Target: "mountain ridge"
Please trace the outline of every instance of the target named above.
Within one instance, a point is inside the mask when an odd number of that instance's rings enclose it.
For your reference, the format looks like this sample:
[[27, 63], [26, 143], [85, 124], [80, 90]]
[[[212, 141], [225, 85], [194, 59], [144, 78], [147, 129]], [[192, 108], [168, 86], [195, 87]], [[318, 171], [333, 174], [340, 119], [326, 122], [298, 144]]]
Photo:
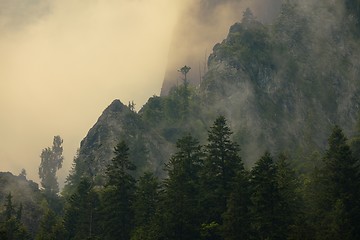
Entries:
[[[196, 137], [203, 144], [206, 140], [206, 133], [213, 120], [219, 115], [223, 115], [228, 119], [234, 133], [233, 139], [240, 144], [244, 161], [249, 167], [267, 150], [275, 153], [286, 152], [290, 153], [296, 164], [301, 166], [311, 152], [325, 150], [326, 140], [333, 125], [339, 124], [350, 136], [358, 119], [360, 100], [360, 88], [356, 69], [360, 69], [360, 64], [357, 57], [360, 53], [359, 47], [354, 43], [358, 41], [356, 35], [351, 29], [351, 19], [345, 18], [342, 11], [331, 8], [324, 8], [325, 3], [322, 1], [317, 3], [303, 2], [284, 4], [278, 17], [273, 25], [265, 25], [257, 20], [249, 8], [244, 12], [242, 21], [231, 26], [228, 35], [222, 42], [215, 45], [207, 63], [208, 69], [199, 88], [185, 83], [174, 87], [167, 96], [152, 96], [137, 114], [117, 99], [107, 108], [85, 138], [81, 146], [75, 167], [94, 158], [96, 163], [92, 172], [103, 175], [107, 163], [111, 160], [113, 148], [119, 140], [128, 140], [133, 162], [137, 164], [141, 172], [152, 169], [161, 177], [163, 166], [168, 160], [173, 150], [177, 139], [189, 133]], [[319, 14], [326, 15], [329, 28], [324, 31], [314, 33], [323, 23]], [[88, 174], [85, 170], [75, 171], [70, 174], [69, 179], [77, 175]], [[92, 148], [90, 143], [96, 143]]]

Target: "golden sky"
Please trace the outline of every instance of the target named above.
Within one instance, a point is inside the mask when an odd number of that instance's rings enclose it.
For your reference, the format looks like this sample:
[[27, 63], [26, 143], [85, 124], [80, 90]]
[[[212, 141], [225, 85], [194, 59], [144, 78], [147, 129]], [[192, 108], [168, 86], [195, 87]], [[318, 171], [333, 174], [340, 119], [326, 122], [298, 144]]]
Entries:
[[[269, 9], [279, 4], [282, 0], [207, 0], [207, 3], [202, 0], [34, 0], [30, 1], [18, 0], [0, 0], [0, 171], [10, 171], [17, 175], [23, 168], [27, 170], [28, 178], [37, 181], [41, 150], [52, 145], [53, 136], [60, 135], [64, 140], [64, 165], [59, 174], [59, 181], [63, 182], [73, 162], [73, 158], [80, 143], [105, 108], [115, 99], [119, 99], [125, 104], [133, 100], [139, 110], [151, 95], [159, 95], [167, 64], [170, 45], [176, 46], [179, 41], [188, 44], [172, 51], [170, 58], [185, 58], [190, 56], [183, 49], [194, 52], [203, 58], [205, 52], [210, 53], [213, 45], [225, 38], [230, 24], [241, 20], [243, 10], [248, 6], [267, 20]], [[203, 11], [199, 7], [207, 4], [219, 4], [211, 17], [195, 17]]]
[[10, 171], [17, 175], [24, 167], [30, 179], [37, 180], [41, 149], [52, 145], [53, 135], [60, 135], [64, 140], [64, 166], [60, 173], [62, 181], [70, 167], [79, 144], [105, 108], [116, 98], [126, 104], [133, 99], [138, 110], [150, 96], [159, 94], [166, 65], [168, 50], [174, 25], [180, 8], [176, 1], [162, 0], [89, 0], [85, 1], [63, 0], [56, 0], [46, 5], [40, 0], [34, 1], [32, 6], [20, 0], [0, 0], [0, 158], [0, 171]]

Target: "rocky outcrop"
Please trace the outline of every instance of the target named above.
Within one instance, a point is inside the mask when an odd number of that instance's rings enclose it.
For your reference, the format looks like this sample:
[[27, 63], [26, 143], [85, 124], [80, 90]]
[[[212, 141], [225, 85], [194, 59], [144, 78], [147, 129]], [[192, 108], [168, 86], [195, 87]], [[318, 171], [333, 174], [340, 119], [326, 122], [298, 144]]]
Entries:
[[94, 126], [90, 129], [88, 133], [81, 143], [78, 155], [75, 159], [74, 163], [74, 167], [68, 179], [75, 186], [82, 176], [89, 176], [95, 180], [96, 184], [101, 185], [104, 183], [104, 178], [106, 167], [114, 156], [113, 152], [116, 145], [119, 141], [123, 140], [129, 145], [130, 151], [130, 159], [137, 167], [136, 175], [140, 175], [145, 171], [155, 172], [159, 177], [163, 174], [162, 170], [164, 162], [169, 158], [172, 147], [167, 141], [154, 130], [150, 129], [138, 114], [120, 102], [120, 100], [114, 100], [103, 112]]

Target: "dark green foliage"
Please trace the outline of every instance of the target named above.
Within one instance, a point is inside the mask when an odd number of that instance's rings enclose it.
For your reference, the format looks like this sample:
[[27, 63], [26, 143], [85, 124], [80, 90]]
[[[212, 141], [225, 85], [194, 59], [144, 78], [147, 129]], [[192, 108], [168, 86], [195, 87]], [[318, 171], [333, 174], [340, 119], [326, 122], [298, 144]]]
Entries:
[[155, 125], [162, 121], [164, 116], [163, 104], [163, 100], [162, 98], [157, 96], [152, 96], [154, 97], [149, 98], [146, 104], [143, 108], [142, 108], [140, 113], [143, 119], [147, 122], [152, 125]]
[[229, 198], [227, 202], [227, 208], [223, 215], [223, 226], [222, 228], [223, 234], [222, 234], [225, 240], [250, 239], [252, 235], [251, 222], [252, 222], [251, 207], [251, 202], [250, 195], [251, 197], [250, 187], [249, 174], [246, 170], [242, 170], [237, 173], [234, 184]]
[[295, 227], [296, 222], [300, 217], [300, 211], [301, 201], [298, 193], [298, 181], [294, 171], [290, 167], [287, 158], [282, 154], [280, 155], [278, 160], [275, 162], [269, 152], [266, 152], [262, 158], [257, 162], [251, 172], [251, 185], [252, 215], [251, 213], [253, 233], [256, 239], [298, 239], [301, 231]]
[[62, 145], [63, 141], [60, 136], [55, 136], [53, 142], [52, 148], [46, 148], [42, 150], [41, 157], [41, 161], [39, 169], [39, 176], [41, 180], [41, 184], [44, 189], [46, 196], [55, 195], [59, 192], [59, 188], [56, 175], [57, 170], [62, 167], [63, 157], [62, 155], [63, 149]]
[[258, 239], [281, 239], [282, 233], [281, 226], [279, 223], [280, 219], [279, 202], [281, 198], [280, 195], [280, 190], [277, 181], [277, 168], [269, 152], [266, 152], [255, 165], [251, 172], [252, 200], [254, 207], [252, 210], [253, 223], [253, 227]]
[[183, 131], [175, 136], [170, 136], [169, 130], [177, 128], [186, 129], [187, 121], [198, 116], [200, 108], [199, 107], [200, 100], [198, 95], [193, 86], [192, 87], [184, 78], [182, 83], [175, 86], [170, 90], [167, 96], [158, 97], [156, 96], [151, 97], [139, 112], [144, 121], [154, 128], [168, 135], [165, 139], [170, 139], [174, 143], [183, 135], [184, 131]]
[[280, 154], [275, 164], [276, 166], [276, 179], [277, 187], [279, 191], [278, 210], [278, 223], [281, 227], [281, 231], [279, 235], [281, 239], [287, 239], [293, 237], [295, 234], [298, 238], [301, 236], [298, 229], [296, 229], [295, 224], [301, 224], [300, 220], [302, 211], [302, 201], [300, 197], [299, 190], [299, 181], [296, 175], [294, 170], [290, 166], [289, 161], [286, 155]]
[[250, 9], [247, 9], [244, 13], [242, 23], [238, 23], [232, 26], [226, 40], [222, 44], [214, 46], [214, 53], [210, 56], [210, 60], [225, 61], [234, 68], [246, 72], [255, 83], [256, 81], [259, 86], [262, 86], [266, 83], [259, 81], [265, 77], [266, 71], [273, 68], [271, 43], [269, 40], [268, 32], [267, 28], [255, 19]]
[[349, 144], [351, 148], [353, 155], [356, 159], [360, 159], [360, 119], [357, 123], [354, 136], [351, 138]]
[[324, 190], [322, 202], [322, 210], [324, 211], [325, 219], [331, 222], [330, 229], [324, 229], [325, 235], [334, 238], [338, 236], [344, 239], [356, 239], [360, 237], [360, 233], [357, 227], [355, 227], [360, 221], [359, 189], [360, 185], [359, 170], [359, 161], [353, 157], [352, 153], [345, 137], [341, 129], [337, 126], [335, 126], [328, 141], [329, 147], [325, 154], [324, 160], [323, 181]]
[[350, 16], [349, 17], [354, 19], [354, 24], [357, 28], [358, 34], [360, 33], [360, 1], [358, 0], [345, 0], [345, 5]]
[[135, 191], [135, 180], [128, 171], [133, 171], [137, 168], [129, 161], [129, 149], [127, 145], [123, 140], [117, 144], [114, 151], [115, 155], [108, 167], [106, 172], [108, 180], [103, 194], [103, 212], [102, 219], [104, 235], [104, 239], [115, 239], [126, 240], [130, 238], [130, 234], [133, 228], [134, 220], [133, 206]]
[[335, 126], [328, 140], [329, 146], [323, 157], [323, 164], [316, 168], [309, 180], [306, 186], [305, 196], [307, 211], [308, 226], [312, 237], [316, 239], [359, 239], [359, 232], [357, 226], [359, 223], [360, 212], [359, 211], [359, 186], [360, 182], [358, 169], [359, 163], [357, 159], [353, 157], [352, 153], [345, 137], [341, 129], [337, 126]]
[[63, 141], [60, 136], [54, 136], [53, 142], [53, 146], [50, 148], [46, 148], [42, 150], [41, 156], [41, 162], [39, 168], [39, 176], [41, 180], [41, 185], [43, 189], [44, 194], [48, 202], [50, 208], [57, 213], [61, 212], [62, 208], [62, 204], [61, 200], [58, 195], [59, 191], [59, 186], [57, 180], [56, 173], [62, 166], [63, 159], [64, 159], [62, 155], [63, 149], [62, 145]]
[[20, 205], [19, 209], [17, 211], [14, 206], [11, 193], [9, 193], [6, 198], [5, 210], [0, 218], [0, 238], [6, 240], [25, 240], [30, 239], [30, 236], [21, 221], [22, 206]]
[[5, 219], [8, 220], [13, 216], [14, 212], [15, 212], [14, 207], [12, 203], [12, 196], [10, 192], [6, 198], [5, 211]]
[[[128, 108], [116, 100], [104, 113], [82, 144], [64, 192], [66, 203], [63, 219], [56, 174], [61, 164], [62, 141], [59, 137], [53, 147], [44, 149], [41, 155], [42, 161], [39, 172], [48, 204], [38, 207], [43, 198], [34, 196], [34, 202], [27, 201], [21, 206], [22, 198], [15, 197], [16, 205], [4, 196], [6, 182], [0, 179], [2, 215], [0, 226], [0, 239], [28, 239], [23, 223], [39, 239], [130, 239], [134, 240], [185, 239], [360, 239], [359, 227], [360, 221], [359, 165], [360, 147], [359, 133], [352, 134], [349, 143], [340, 129], [336, 126], [329, 140], [329, 149], [324, 152], [328, 127], [337, 121], [349, 134], [358, 115], [359, 103], [358, 62], [359, 12], [359, 0], [333, 1], [305, 1], [284, 1], [280, 14], [274, 23], [266, 25], [257, 20], [249, 8], [244, 12], [242, 22], [232, 26], [227, 39], [215, 46], [208, 62], [208, 70], [199, 89], [195, 89], [187, 80], [185, 68], [183, 82], [174, 87], [167, 96], [153, 96], [137, 115], [131, 102]], [[242, 157], [250, 167], [260, 158], [251, 171], [246, 171], [239, 155], [239, 147], [235, 142], [225, 117], [218, 117], [210, 129], [206, 143], [206, 131], [217, 114], [228, 115], [234, 127], [235, 139], [241, 143]], [[291, 152], [291, 159], [281, 156], [275, 160], [268, 152], [259, 158], [265, 148], [273, 152]], [[124, 139], [115, 147], [115, 156], [110, 164], [113, 140]], [[173, 151], [172, 146], [177, 140], [177, 151], [168, 161], [168, 157]], [[190, 131], [195, 138], [182, 135]], [[167, 162], [165, 173], [159, 170]], [[154, 169], [154, 175], [142, 172]], [[155, 177], [166, 175], [165, 179], [160, 181]], [[201, 148], [197, 139], [206, 145]], [[37, 219], [43, 216], [40, 226]], [[139, 166], [136, 173], [134, 165]]]
[[[50, 209], [45, 200], [43, 206], [44, 212], [35, 237], [40, 240], [55, 239], [79, 239], [170, 240], [183, 239], [226, 240], [249, 239], [312, 239], [316, 240], [329, 239], [358, 239], [359, 209], [359, 161], [354, 157], [341, 129], [335, 126], [329, 140], [329, 147], [323, 155], [323, 162], [316, 160], [320, 154], [310, 158], [315, 169], [312, 173], [308, 172], [311, 166], [301, 170], [301, 182], [285, 154], [281, 154], [275, 161], [268, 151], [258, 160], [250, 172], [245, 169], [239, 154], [239, 146], [231, 140], [232, 133], [224, 116], [219, 116], [208, 132], [208, 143], [202, 148], [197, 140], [189, 134], [177, 141], [177, 151], [169, 160], [165, 168], [168, 175], [161, 183], [152, 173], [146, 172], [139, 178], [138, 185], [131, 173], [136, 168], [129, 158], [130, 149], [124, 141], [119, 142], [114, 151], [115, 156], [107, 168], [107, 182], [103, 188], [95, 187], [92, 179], [83, 177], [71, 197], [67, 197], [64, 217]], [[12, 195], [8, 194], [5, 200], [0, 226], [0, 239], [32, 239], [21, 222], [22, 214], [28, 205], [14, 204]]]
[[239, 146], [230, 139], [232, 133], [224, 116], [219, 116], [215, 121], [208, 133], [208, 143], [205, 147], [206, 156], [204, 160], [204, 166], [202, 172], [202, 183], [203, 185], [202, 190], [206, 192], [203, 193], [203, 200], [202, 207], [205, 209], [213, 209], [210, 211], [205, 212], [206, 217], [205, 220], [207, 223], [214, 221], [220, 224], [221, 222], [221, 214], [226, 210], [226, 201], [230, 194], [237, 173], [243, 169], [243, 164], [241, 159], [239, 156]]
[[199, 172], [201, 165], [201, 161], [202, 153], [198, 141], [189, 135], [177, 140], [177, 152], [170, 158], [169, 163], [165, 166], [169, 176], [165, 181], [163, 206], [164, 216], [164, 230], [166, 239], [182, 240], [189, 239], [198, 239], [199, 237], [200, 220], [199, 211]]
[[100, 213], [99, 206], [100, 208], [100, 200], [97, 192], [92, 187], [92, 183], [88, 179], [84, 178], [77, 187], [77, 191], [69, 198], [67, 206], [65, 210], [64, 224], [67, 232], [67, 237], [70, 239], [91, 239], [95, 236], [100, 235], [99, 217]]
[[129, 160], [129, 149], [127, 145], [124, 141], [120, 141], [114, 149], [115, 156], [112, 160], [110, 164], [107, 168], [106, 175], [107, 173], [107, 184], [105, 185], [109, 186], [124, 187], [124, 186], [128, 187], [132, 186], [135, 181], [131, 175], [130, 176], [129, 171], [134, 171], [136, 168], [134, 164]]
[[157, 178], [153, 174], [149, 172], [145, 172], [140, 178], [138, 184], [135, 197], [134, 207], [134, 211], [135, 217], [134, 216], [135, 224], [134, 222], [135, 228], [133, 233], [131, 239], [141, 239], [145, 240], [149, 239], [156, 239], [155, 234], [156, 236], [156, 224], [155, 220], [158, 207], [159, 207], [160, 201], [159, 192], [160, 188], [160, 184]]
[[3, 222], [0, 226], [0, 238], [6, 240], [26, 240], [31, 239], [31, 238], [24, 226], [18, 221], [13, 217]]
[[51, 209], [48, 209], [43, 217], [43, 219], [41, 220], [39, 229], [35, 239], [38, 240], [61, 240], [65, 239], [66, 234], [65, 229], [61, 220]]

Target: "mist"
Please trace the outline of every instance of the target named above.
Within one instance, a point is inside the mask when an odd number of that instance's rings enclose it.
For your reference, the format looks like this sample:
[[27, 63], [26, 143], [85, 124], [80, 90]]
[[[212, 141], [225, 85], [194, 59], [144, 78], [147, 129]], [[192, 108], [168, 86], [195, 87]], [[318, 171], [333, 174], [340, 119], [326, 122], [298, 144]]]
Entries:
[[17, 175], [23, 168], [27, 170], [28, 178], [38, 181], [38, 170], [41, 150], [52, 145], [53, 136], [60, 135], [64, 140], [64, 166], [58, 173], [60, 185], [64, 182], [81, 141], [105, 108], [115, 99], [119, 99], [126, 105], [130, 100], [135, 102], [138, 111], [151, 95], [159, 95], [164, 78], [165, 71], [170, 72], [172, 81], [176, 81], [178, 68], [189, 63], [193, 68], [191, 77], [196, 80], [205, 72], [207, 55], [211, 53], [213, 45], [225, 38], [231, 24], [241, 20], [243, 12], [247, 7], [251, 8], [258, 19], [264, 22], [272, 21], [282, 1], [278, 0], [228, 0], [224, 1], [210, 0], [185, 1], [149, 0], [106, 0], [102, 1], [40, 0], [25, 1], [17, 0], [0, 0], [0, 132], [0, 171], [10, 171]]
[[42, 149], [51, 145], [53, 136], [60, 135], [64, 140], [64, 165], [58, 174], [61, 183], [67, 175], [80, 142], [108, 104], [116, 97], [126, 104], [130, 101], [134, 101], [138, 110], [150, 96], [159, 94], [165, 69], [173, 26], [177, 18], [179, 4], [174, 1], [161, 0], [139, 1], [124, 0], [120, 1], [111, 0], [103, 1], [75, 1], [67, 0], [47, 1], [35, 0], [25, 4], [24, 1], [0, 0], [0, 109], [1, 113], [0, 124], [0, 171], [10, 171], [17, 175], [22, 168], [26, 169], [29, 178], [38, 181], [38, 167], [40, 163], [40, 154]]
[[221, 42], [225, 39], [231, 25], [237, 22], [241, 22], [244, 12], [247, 8], [251, 9], [258, 20], [267, 24], [272, 23], [278, 14], [283, 0], [196, 0], [198, 1], [191, 0], [185, 5], [179, 15], [179, 19], [175, 27], [170, 48], [169, 59], [162, 89], [161, 94], [166, 95], [170, 89], [181, 81], [180, 76], [177, 70], [186, 64], [192, 68], [189, 74], [190, 81], [195, 85], [199, 85], [202, 77], [207, 72], [207, 58], [211, 53], [214, 45]]

